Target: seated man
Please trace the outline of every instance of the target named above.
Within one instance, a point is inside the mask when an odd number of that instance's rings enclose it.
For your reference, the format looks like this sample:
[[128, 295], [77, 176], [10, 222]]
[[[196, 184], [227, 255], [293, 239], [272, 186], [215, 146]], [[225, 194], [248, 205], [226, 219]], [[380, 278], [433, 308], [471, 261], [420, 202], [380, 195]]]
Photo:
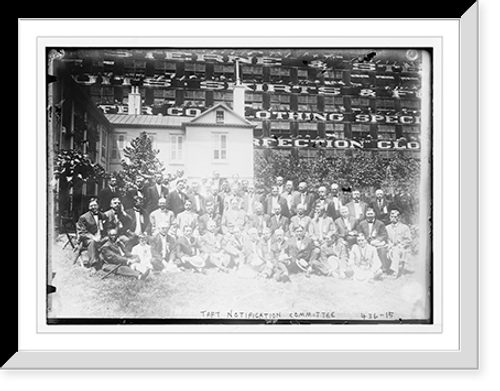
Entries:
[[308, 231], [309, 233], [309, 225], [311, 221], [311, 217], [307, 215], [306, 214], [306, 206], [303, 204], [298, 204], [296, 208], [297, 212], [297, 214], [291, 217], [290, 222], [289, 228], [289, 232], [295, 232], [296, 228], [300, 225], [304, 227], [307, 233]]
[[151, 248], [152, 258], [151, 263], [155, 271], [161, 271], [165, 272], [172, 271], [176, 271], [177, 267], [174, 263], [176, 241], [176, 237], [170, 234], [171, 226], [168, 221], [163, 221], [159, 226], [159, 232], [153, 235], [151, 239]]
[[387, 245], [388, 239], [386, 227], [383, 223], [375, 218], [375, 211], [370, 207], [366, 207], [366, 219], [360, 222], [356, 228], [356, 231], [363, 234], [368, 244], [376, 248], [379, 258], [382, 264], [382, 269], [386, 274], [390, 275], [394, 272], [390, 269], [389, 261], [387, 255]]
[[266, 262], [266, 268], [260, 273], [268, 278], [272, 278], [279, 282], [289, 282], [290, 280], [288, 276], [289, 274], [287, 266], [288, 262], [286, 261], [287, 257], [284, 253], [284, 249], [286, 242], [286, 238], [282, 229], [277, 229], [272, 236], [270, 228], [265, 228], [261, 238], [261, 246], [263, 255]]
[[256, 202], [254, 205], [254, 213], [250, 215], [247, 215], [246, 229], [252, 228], [256, 228], [261, 235], [265, 229], [270, 227], [270, 217], [264, 213], [264, 207], [262, 203]]
[[113, 197], [110, 202], [110, 209], [105, 212], [106, 217], [108, 218], [109, 224], [109, 228], [116, 228], [118, 232], [118, 236], [120, 240], [124, 243], [128, 242], [128, 238], [126, 235], [127, 230], [131, 224], [131, 217], [126, 213], [124, 208], [119, 197]]
[[102, 268], [107, 271], [115, 270], [116, 274], [126, 276], [135, 277], [139, 279], [145, 279], [149, 273], [149, 268], [144, 269], [142, 272], [135, 270], [138, 268], [134, 264], [140, 263], [140, 258], [136, 255], [132, 255], [130, 251], [126, 247], [118, 238], [118, 234], [116, 229], [113, 228], [108, 231], [108, 239], [101, 248], [101, 255], [106, 265]]
[[225, 253], [229, 255], [231, 260], [229, 264], [230, 268], [236, 267], [237, 268], [243, 264], [243, 237], [236, 226], [232, 223], [228, 223], [223, 239], [223, 244]]
[[357, 232], [355, 231], [356, 221], [354, 217], [349, 215], [349, 209], [345, 206], [341, 206], [339, 210], [341, 216], [335, 220], [335, 224], [338, 232], [338, 236], [343, 240], [349, 250], [356, 242]]
[[271, 231], [273, 234], [277, 229], [281, 229], [285, 232], [288, 232], [289, 228], [289, 218], [283, 215], [282, 212], [282, 206], [278, 204], [274, 206], [273, 213], [269, 218], [269, 222]]
[[227, 272], [231, 259], [229, 255], [224, 251], [223, 236], [222, 234], [218, 233], [218, 228], [216, 222], [212, 220], [209, 220], [206, 225], [207, 231], [200, 237], [201, 247], [201, 252], [206, 258], [209, 265], [216, 267], [218, 271]]
[[301, 226], [296, 228], [294, 235], [289, 238], [285, 247], [284, 252], [290, 262], [288, 269], [290, 274], [308, 270], [309, 265], [319, 257], [320, 250], [314, 243], [310, 237], [306, 235], [305, 229]]
[[182, 234], [177, 240], [175, 250], [175, 263], [179, 266], [186, 269], [190, 269], [200, 273], [204, 273], [205, 261], [201, 254], [201, 245], [199, 239], [193, 236], [193, 230], [191, 225], [185, 225]]
[[215, 222], [216, 226], [216, 230], [219, 234], [221, 231], [221, 220], [222, 218], [220, 214], [216, 213], [214, 203], [211, 201], [207, 201], [205, 205], [205, 213], [201, 215], [198, 219], [198, 231], [200, 236], [203, 236], [207, 231], [207, 225], [209, 221]]
[[198, 219], [199, 215], [192, 210], [192, 204], [191, 200], [187, 199], [184, 203], [184, 210], [177, 215], [176, 222], [178, 230], [177, 232], [177, 236], [182, 236], [186, 226], [191, 226], [192, 232], [198, 234], [197, 228], [198, 226]]
[[362, 281], [366, 281], [371, 279], [375, 279], [381, 276], [383, 272], [381, 268], [382, 265], [378, 256], [376, 248], [372, 246], [368, 243], [364, 234], [358, 234], [357, 239], [357, 243], [351, 248], [348, 265], [352, 270], [354, 280]]
[[320, 202], [316, 205], [314, 210], [314, 214], [309, 225], [309, 234], [313, 240], [316, 246], [320, 247], [329, 233], [336, 233], [337, 229], [333, 221], [333, 219], [326, 214], [326, 205]]
[[160, 230], [160, 226], [163, 222], [167, 221], [171, 227], [176, 221], [173, 211], [167, 209], [167, 203], [166, 198], [162, 197], [158, 200], [158, 207], [150, 213], [149, 218], [149, 234], [153, 236], [157, 234]]
[[326, 237], [324, 242], [320, 247], [320, 254], [319, 258], [311, 262], [311, 271], [321, 275], [330, 276], [343, 279], [346, 278], [347, 262], [347, 256], [348, 258], [346, 247], [341, 238], [337, 235], [331, 232]]
[[246, 214], [244, 210], [240, 208], [239, 202], [236, 198], [232, 198], [229, 205], [229, 209], [225, 210], [222, 216], [221, 225], [222, 233], [225, 234], [228, 230], [228, 225], [231, 224], [238, 228], [239, 231], [242, 232], [244, 228], [246, 221]]
[[243, 245], [243, 256], [244, 261], [242, 267], [240, 267], [241, 275], [243, 274], [246, 277], [254, 277], [258, 276], [263, 272], [266, 267], [266, 261], [264, 256], [264, 252], [260, 242], [258, 232], [256, 228], [250, 228], [248, 231], [248, 237], [244, 240]]
[[388, 237], [388, 258], [390, 261], [390, 269], [393, 271], [392, 276], [396, 278], [400, 275], [400, 268], [403, 268], [407, 258], [412, 238], [411, 237], [411, 233], [409, 227], [399, 221], [400, 215], [398, 210], [392, 209], [389, 216], [391, 223], [386, 226]]
[[132, 256], [136, 256], [139, 258], [139, 262], [131, 264], [131, 268], [141, 273], [146, 277], [153, 268], [152, 262], [152, 256], [151, 247], [147, 241], [147, 236], [144, 234], [139, 234], [139, 244], [133, 247], [131, 252]]
[[88, 265], [93, 275], [101, 266], [99, 255], [99, 250], [105, 241], [106, 232], [109, 228], [109, 221], [105, 214], [99, 211], [99, 205], [96, 198], [92, 198], [89, 203], [89, 211], [80, 216], [77, 222], [76, 227], [78, 240], [84, 248], [87, 248], [89, 259], [89, 263]]

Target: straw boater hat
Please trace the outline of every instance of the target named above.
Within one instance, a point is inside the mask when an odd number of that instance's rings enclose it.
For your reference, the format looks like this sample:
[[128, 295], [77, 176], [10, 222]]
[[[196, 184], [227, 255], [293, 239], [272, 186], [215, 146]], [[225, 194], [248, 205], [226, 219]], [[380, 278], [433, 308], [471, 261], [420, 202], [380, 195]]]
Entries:
[[198, 256], [194, 256], [187, 259], [187, 262], [197, 268], [201, 268], [205, 266], [205, 262], [202, 257]]
[[325, 262], [325, 266], [331, 271], [336, 270], [339, 268], [339, 262], [338, 258], [334, 256], [329, 256]]
[[297, 259], [296, 262], [297, 266], [304, 271], [306, 271], [309, 265], [304, 259]]

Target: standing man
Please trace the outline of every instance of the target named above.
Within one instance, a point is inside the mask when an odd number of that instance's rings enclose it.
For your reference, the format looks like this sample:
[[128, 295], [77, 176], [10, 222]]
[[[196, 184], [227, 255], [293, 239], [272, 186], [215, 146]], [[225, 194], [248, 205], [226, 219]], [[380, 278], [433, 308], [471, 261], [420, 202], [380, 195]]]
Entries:
[[278, 176], [276, 179], [276, 185], [278, 188], [278, 194], [282, 194], [285, 190], [284, 182], [284, 178], [282, 176]]
[[284, 216], [289, 217], [289, 213], [287, 201], [280, 195], [278, 186], [273, 186], [270, 193], [265, 202], [265, 212], [270, 215], [275, 211], [276, 206], [280, 205], [281, 209], [281, 214]]
[[294, 191], [293, 186], [293, 181], [289, 180], [288, 180], [285, 185], [285, 189], [283, 193], [281, 195], [287, 202], [287, 206], [290, 213], [289, 212], [290, 217], [296, 214], [297, 212], [296, 206], [294, 203], [295, 195], [296, 191]]
[[134, 198], [134, 204], [132, 208], [125, 211], [130, 218], [129, 228], [127, 232], [127, 235], [129, 239], [126, 244], [128, 250], [131, 251], [132, 248], [139, 243], [139, 235], [147, 232], [149, 221], [147, 213], [143, 206], [144, 204], [144, 198], [137, 194]]
[[330, 216], [334, 221], [337, 220], [340, 216], [340, 209], [343, 205], [340, 197], [338, 184], [334, 183], [331, 186], [331, 192], [329, 202], [328, 200], [327, 215]]
[[192, 192], [189, 197], [190, 200], [192, 205], [192, 210], [199, 216], [203, 215], [205, 212], [206, 207], [205, 205], [206, 199], [201, 195], [200, 190], [200, 184], [197, 182], [193, 182], [191, 187], [192, 191]]
[[184, 206], [187, 196], [184, 192], [185, 188], [185, 182], [181, 180], [176, 183], [176, 188], [167, 194], [166, 201], [166, 208], [172, 211], [175, 217], [184, 210]]
[[155, 183], [147, 189], [147, 200], [148, 204], [146, 205], [146, 209], [149, 214], [158, 207], [158, 202], [160, 198], [166, 198], [169, 192], [168, 187], [164, 183], [164, 179], [162, 173], [157, 173], [154, 178]]
[[145, 178], [138, 174], [133, 188], [127, 191], [125, 196], [122, 202], [125, 208], [125, 209], [129, 209], [133, 207], [134, 203], [134, 199], [137, 195], [141, 196], [144, 200], [143, 205], [147, 205], [147, 199], [148, 195]]
[[373, 246], [376, 250], [381, 263], [381, 267], [384, 273], [390, 275], [394, 273], [390, 268], [390, 263], [388, 259], [387, 252], [388, 236], [386, 227], [380, 220], [376, 219], [374, 210], [369, 206], [366, 211], [366, 219], [360, 222], [355, 230], [360, 234], [362, 234], [369, 245]]
[[78, 218], [76, 227], [77, 231], [78, 241], [81, 242], [82, 246], [87, 248], [89, 257], [89, 263], [88, 265], [92, 274], [94, 274], [101, 266], [99, 255], [99, 249], [105, 241], [106, 233], [109, 227], [109, 223], [105, 214], [99, 211], [99, 206], [97, 198], [92, 198], [89, 203], [89, 210]]
[[111, 201], [113, 198], [120, 197], [120, 193], [117, 184], [117, 179], [115, 176], [111, 176], [108, 183], [108, 186], [101, 190], [98, 200], [100, 207], [103, 212], [107, 211], [110, 207]]
[[375, 213], [376, 218], [386, 225], [390, 223], [389, 214], [394, 207], [392, 203], [388, 201], [385, 197], [384, 191], [378, 188], [375, 193], [375, 198], [371, 204], [371, 206]]
[[311, 192], [308, 191], [308, 187], [307, 182], [303, 181], [298, 184], [298, 192], [294, 194], [294, 199], [293, 203], [296, 207], [300, 204], [304, 205], [305, 209], [305, 214], [310, 216], [313, 210], [314, 196]]
[[349, 210], [349, 214], [355, 218], [357, 224], [365, 219], [366, 210], [368, 206], [367, 202], [361, 201], [361, 194], [359, 190], [354, 190], [352, 193], [352, 201], [346, 204]]

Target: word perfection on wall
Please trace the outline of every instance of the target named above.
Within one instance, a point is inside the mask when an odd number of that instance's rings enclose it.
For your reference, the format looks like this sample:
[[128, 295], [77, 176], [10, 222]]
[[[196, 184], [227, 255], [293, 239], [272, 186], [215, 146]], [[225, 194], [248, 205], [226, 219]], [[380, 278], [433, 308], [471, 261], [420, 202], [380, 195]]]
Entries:
[[413, 150], [420, 150], [420, 143], [416, 141], [396, 140], [363, 140], [316, 138], [318, 139], [302, 138], [298, 137], [294, 138], [261, 137], [263, 138], [254, 138], [254, 147], [261, 148], [270, 148], [274, 149], [283, 148], [307, 148], [330, 149], [359, 149], [400, 150], [404, 149]]

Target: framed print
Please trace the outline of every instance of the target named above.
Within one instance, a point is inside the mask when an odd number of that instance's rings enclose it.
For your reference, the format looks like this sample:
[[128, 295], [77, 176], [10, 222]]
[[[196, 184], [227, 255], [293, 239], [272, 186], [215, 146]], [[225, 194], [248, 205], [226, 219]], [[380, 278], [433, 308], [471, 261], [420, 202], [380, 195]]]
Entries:
[[[33, 136], [25, 150], [33, 152], [25, 171], [35, 176], [37, 225], [30, 245], [20, 255], [19, 347], [4, 368], [271, 369], [370, 369], [477, 368], [477, 185], [477, 114], [477, 37], [477, 2], [460, 17], [455, 19], [321, 20], [58, 20], [54, 24], [92, 25], [92, 35], [79, 30], [62, 35], [40, 20], [20, 21], [26, 66], [35, 76], [30, 85], [35, 117], [22, 118], [21, 131]], [[149, 27], [130, 37], [129, 27], [146, 22]], [[117, 28], [109, 35], [105, 22]], [[299, 24], [304, 34], [293, 33]]]

